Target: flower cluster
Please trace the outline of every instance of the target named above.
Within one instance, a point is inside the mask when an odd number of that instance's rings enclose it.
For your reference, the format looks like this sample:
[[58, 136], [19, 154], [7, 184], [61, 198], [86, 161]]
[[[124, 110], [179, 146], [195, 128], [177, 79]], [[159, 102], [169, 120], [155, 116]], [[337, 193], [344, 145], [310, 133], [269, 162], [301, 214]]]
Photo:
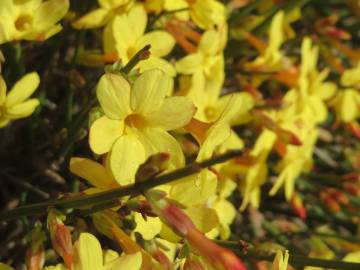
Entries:
[[[360, 223], [358, 215], [360, 188], [359, 120], [360, 114], [360, 51], [347, 45], [350, 39], [359, 39], [344, 29], [353, 22], [340, 15], [318, 18], [314, 7], [308, 1], [188, 0], [100, 0], [87, 3], [65, 0], [4, 0], [0, 5], [0, 44], [4, 44], [0, 53], [0, 93], [0, 128], [9, 132], [18, 126], [22, 130], [30, 130], [29, 146], [13, 153], [32, 157], [36, 174], [51, 178], [58, 185], [67, 178], [76, 184], [42, 209], [43, 203], [20, 210], [17, 215], [31, 215], [26, 209], [36, 214], [47, 212], [47, 234], [40, 220], [24, 239], [27, 244], [25, 265], [29, 269], [66, 270], [137, 269], [217, 269], [228, 270], [263, 269], [294, 269], [288, 264], [290, 251], [290, 262], [304, 267], [296, 253], [308, 254], [310, 258], [333, 259], [340, 253], [345, 261], [359, 262], [358, 245], [334, 238], [322, 238], [336, 233], [334, 227], [303, 222], [306, 218], [316, 217], [330, 223], [342, 222], [343, 226], [339, 232], [353, 233]], [[14, 177], [16, 184], [47, 198], [49, 194]], [[290, 240], [284, 235], [301, 234], [305, 229], [309, 237], [306, 244]], [[256, 252], [274, 263], [250, 259]], [[355, 1], [346, 1], [359, 15], [360, 5]], [[226, 160], [214, 161], [217, 157], [242, 151]], [[27, 59], [21, 50], [39, 51]], [[289, 218], [275, 218], [278, 212], [289, 214]], [[45, 246], [51, 242], [52, 253], [47, 255]], [[37, 67], [34, 63], [39, 59], [49, 61]], [[313, 27], [303, 17], [316, 19]], [[15, 84], [8, 92], [6, 81]], [[225, 248], [231, 244], [235, 245], [235, 252]], [[27, 69], [36, 67], [37, 72], [26, 73]], [[38, 87], [37, 98], [29, 98]], [[0, 269], [13, 269], [1, 263]], [[270, 235], [278, 244], [265, 238]], [[31, 118], [11, 123], [34, 114]], [[0, 176], [8, 177], [7, 169]], [[25, 194], [20, 202], [27, 202]]]

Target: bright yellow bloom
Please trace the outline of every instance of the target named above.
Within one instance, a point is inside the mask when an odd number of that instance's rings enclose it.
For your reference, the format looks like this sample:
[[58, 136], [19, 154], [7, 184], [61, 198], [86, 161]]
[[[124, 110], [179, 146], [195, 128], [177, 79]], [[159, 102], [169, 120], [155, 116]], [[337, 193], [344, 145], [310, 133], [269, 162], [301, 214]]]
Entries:
[[223, 25], [226, 21], [226, 9], [224, 5], [220, 1], [214, 0], [147, 0], [144, 4], [146, 9], [150, 11], [160, 12], [164, 10], [170, 12], [177, 10], [185, 9], [174, 13], [174, 16], [181, 20], [186, 21], [190, 18], [196, 25], [203, 29], [211, 29], [216, 26]]
[[280, 250], [277, 250], [276, 253], [276, 255], [273, 262], [272, 269], [273, 270], [287, 270], [288, 263], [289, 257], [289, 253], [287, 249], [284, 253]]
[[[203, 29], [208, 29], [213, 28], [216, 24], [217, 26], [225, 24], [226, 19], [226, 9], [224, 5], [220, 1], [212, 0], [190, 0], [186, 1], [186, 3], [182, 0], [187, 6], [189, 9], [189, 13], [190, 17], [194, 23], [198, 26]], [[169, 10], [172, 4], [168, 2], [168, 8]], [[176, 7], [175, 4], [172, 9], [178, 8], [178, 3]], [[175, 3], [177, 0], [173, 0], [169, 2]]]
[[[89, 233], [81, 233], [79, 239], [75, 242], [74, 247], [74, 260], [73, 264], [72, 269], [77, 270], [114, 270], [119, 269], [140, 270], [142, 263], [142, 256], [140, 252], [132, 254], [124, 255], [119, 256], [115, 251], [107, 250], [109, 251], [103, 251], [99, 242], [96, 237]], [[45, 267], [46, 270], [61, 270], [66, 269], [61, 263], [56, 266]]]
[[222, 239], [228, 239], [231, 234], [230, 226], [234, 219], [236, 215], [236, 210], [233, 204], [229, 202], [226, 198], [230, 196], [236, 188], [236, 183], [229, 179], [224, 179], [219, 182], [218, 189], [218, 196], [214, 197], [214, 202], [212, 202], [212, 207], [216, 212], [219, 219], [219, 225], [207, 234], [208, 237], [214, 238], [218, 236]]
[[161, 71], [154, 69], [145, 72], [138, 77], [132, 86], [120, 75], [109, 73], [102, 76], [97, 87], [97, 96], [105, 115], [96, 120], [91, 126], [89, 140], [91, 149], [98, 154], [103, 154], [110, 151], [109, 164], [115, 179], [122, 185], [132, 183], [138, 167], [143, 162], [152, 154], [160, 152], [167, 152], [171, 154], [170, 163], [172, 167], [180, 167], [184, 165], [184, 157], [179, 144], [167, 131], [182, 127], [188, 123], [195, 112], [195, 108], [190, 99], [186, 97], [166, 97], [171, 87], [171, 79]]
[[103, 26], [112, 20], [115, 16], [123, 14], [129, 10], [132, 6], [135, 0], [98, 0], [98, 5], [99, 3], [100, 8], [94, 10], [83, 16], [77, 20], [73, 23], [73, 27], [80, 29], [98, 28]]
[[245, 181], [245, 187], [241, 191], [244, 197], [241, 205], [239, 210], [244, 210], [250, 202], [254, 207], [258, 208], [260, 204], [260, 188], [266, 180], [268, 173], [268, 167], [266, 163], [268, 157], [271, 152], [277, 137], [275, 133], [269, 130], [264, 129], [257, 139], [255, 145], [250, 154], [254, 158], [255, 162], [247, 168], [245, 167], [246, 174]]
[[191, 89], [189, 91], [189, 95], [193, 98], [195, 105], [201, 107], [201, 103], [214, 103], [214, 100], [218, 99], [222, 85], [223, 85], [225, 75], [224, 72], [224, 58], [222, 52], [225, 46], [227, 38], [227, 28], [225, 24], [219, 31], [209, 30], [204, 33], [200, 41], [197, 52], [188, 55], [176, 62], [176, 69], [180, 74], [192, 75]]
[[351, 69], [345, 70], [341, 77], [341, 85], [347, 88], [343, 89], [340, 89], [337, 94], [331, 102], [331, 104], [334, 108], [337, 116], [337, 120], [345, 123], [349, 123], [356, 120], [360, 115], [360, 81], [359, 77], [360, 71], [360, 60], [356, 67]]
[[59, 32], [63, 28], [57, 22], [65, 16], [69, 8], [69, 0], [50, 0], [42, 2], [41, 0], [15, 1], [13, 0], [2, 0], [0, 7], [0, 44], [10, 41], [23, 40], [21, 39], [42, 41]]
[[331, 102], [335, 110], [336, 114], [338, 120], [345, 123], [349, 123], [356, 120], [360, 115], [360, 92], [357, 90], [353, 88], [348, 88], [346, 89], [340, 89], [337, 94], [336, 96]]
[[262, 55], [255, 59], [251, 64], [252, 67], [256, 67], [265, 66], [266, 70], [277, 70], [283, 68], [283, 61], [284, 57], [280, 49], [281, 46], [284, 41], [284, 11], [279, 11], [272, 19], [269, 31], [269, 37], [268, 44]]
[[111, 53], [116, 52], [124, 65], [140, 50], [147, 44], [151, 44], [150, 52], [150, 56], [148, 59], [140, 61], [136, 67], [140, 69], [140, 72], [154, 68], [158, 68], [162, 70], [170, 76], [175, 76], [175, 70], [173, 66], [165, 60], [159, 58], [167, 55], [171, 51], [175, 44], [175, 39], [170, 34], [165, 31], [157, 30], [147, 33], [145, 33], [147, 22], [147, 15], [143, 5], [135, 5], [129, 12], [120, 16], [116, 16], [112, 23], [107, 26], [104, 33], [104, 47], [105, 53]]
[[359, 76], [360, 72], [360, 60], [355, 67], [351, 69], [345, 70], [341, 77], [341, 85], [345, 86], [346, 87], [360, 87], [360, 80]]
[[39, 100], [35, 98], [27, 99], [31, 96], [38, 86], [40, 81], [38, 74], [34, 72], [27, 74], [20, 79], [13, 87], [7, 95], [7, 88], [5, 82], [0, 75], [0, 127], [3, 127], [13, 120], [23, 118], [31, 115], [39, 104]]
[[[325, 78], [328, 76], [329, 70], [325, 69], [320, 72], [319, 73], [316, 67], [318, 59], [318, 46], [312, 46], [311, 39], [307, 37], [305, 37], [302, 43], [301, 52], [301, 59], [302, 61], [300, 70], [299, 85], [299, 95], [300, 101], [297, 102], [300, 106], [300, 110], [307, 114], [309, 119], [313, 119], [316, 123], [320, 123], [326, 120], [328, 110], [324, 102], [333, 96], [336, 91], [336, 84], [329, 82], [324, 82]], [[293, 99], [298, 99], [297, 97]]]

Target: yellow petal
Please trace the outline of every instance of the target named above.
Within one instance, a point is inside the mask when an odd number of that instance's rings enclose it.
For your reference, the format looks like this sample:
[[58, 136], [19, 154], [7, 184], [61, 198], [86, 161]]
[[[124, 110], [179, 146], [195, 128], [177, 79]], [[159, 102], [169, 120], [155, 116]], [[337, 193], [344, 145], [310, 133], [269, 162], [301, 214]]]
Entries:
[[147, 220], [144, 220], [144, 219], [140, 213], [134, 213], [134, 218], [136, 225], [135, 231], [140, 233], [143, 237], [146, 240], [150, 240], [152, 239], [161, 231], [162, 223], [158, 217], [147, 217]]
[[323, 100], [327, 100], [334, 96], [334, 93], [335, 95], [337, 89], [336, 84], [335, 84], [331, 82], [325, 82], [315, 89], [314, 94], [318, 96], [319, 98]]
[[112, 119], [124, 119], [131, 111], [129, 106], [130, 98], [130, 86], [128, 82], [120, 75], [112, 73], [105, 73], [101, 78], [97, 86], [96, 93], [100, 104], [105, 113], [106, 116]]
[[173, 48], [175, 44], [175, 39], [168, 33], [164, 31], [153, 31], [144, 35], [138, 39], [135, 46], [138, 50], [142, 49], [145, 45], [150, 44], [151, 46], [150, 51], [152, 56], [162, 57], [170, 53], [170, 52]]
[[205, 177], [200, 178], [200, 175], [194, 175], [187, 177], [172, 184], [169, 194], [169, 197], [187, 206], [203, 203], [207, 200], [212, 196], [216, 194], [217, 182], [217, 178], [215, 174], [208, 170], [204, 170]]
[[208, 29], [212, 27], [216, 24], [217, 25], [221, 25], [225, 23], [226, 19], [226, 9], [224, 5], [220, 2], [215, 0], [204, 0], [200, 1], [195, 1], [192, 5], [192, 9], [190, 10], [190, 14], [191, 18], [199, 27], [204, 29]]
[[346, 262], [355, 262], [360, 263], [360, 251], [356, 251], [354, 252], [348, 253], [342, 260]]
[[354, 86], [358, 84], [360, 84], [360, 80], [359, 76], [360, 72], [360, 61], [359, 61], [356, 67], [352, 69], [345, 70], [341, 77], [341, 84], [344, 86]]
[[123, 255], [120, 257], [105, 265], [104, 270], [124, 269], [129, 270], [139, 270], [141, 269], [142, 261], [142, 256], [141, 252], [138, 252], [133, 254]]
[[184, 126], [189, 123], [191, 119], [195, 113], [196, 109], [190, 98], [186, 97], [175, 96], [166, 98], [161, 106], [158, 111], [153, 112], [147, 116], [149, 123], [152, 127], [158, 127], [167, 130], [171, 130], [179, 128]]
[[109, 188], [114, 184], [114, 180], [110, 174], [106, 170], [104, 166], [92, 160], [85, 158], [75, 157], [70, 159], [70, 171], [74, 174], [90, 182], [94, 186], [100, 188]]
[[186, 74], [191, 74], [195, 72], [197, 70], [202, 68], [203, 56], [202, 54], [198, 53], [193, 53], [195, 54], [190, 54], [181, 59], [176, 62], [176, 69], [179, 73]]
[[[120, 16], [116, 16], [113, 23], [113, 34], [116, 42], [116, 46], [117, 50], [120, 55], [127, 53], [128, 49], [135, 46], [136, 42], [144, 33], [147, 22], [147, 17], [146, 13], [144, 9], [141, 5], [136, 5], [130, 10], [128, 14], [124, 14]], [[122, 60], [125, 61], [125, 59]]]
[[254, 101], [252, 97], [247, 93], [234, 93], [236, 94], [227, 95], [220, 98], [219, 102], [219, 106], [223, 109], [221, 114], [217, 121], [221, 121], [225, 123], [232, 123], [232, 121], [236, 121], [237, 116], [239, 116], [249, 111], [254, 105]]
[[283, 44], [284, 38], [284, 32], [283, 27], [284, 13], [283, 11], [279, 11], [273, 18], [271, 23], [269, 37], [269, 42], [265, 52], [265, 57], [270, 63], [268, 64], [274, 64], [280, 60], [281, 60], [281, 53], [279, 52], [282, 42]]
[[30, 99], [26, 101], [15, 105], [11, 107], [6, 110], [6, 117], [8, 117], [11, 119], [16, 119], [26, 117], [32, 114], [36, 108], [39, 104], [39, 100], [37, 99]]
[[7, 87], [5, 82], [2, 76], [0, 76], [0, 107], [5, 102], [6, 98]]
[[101, 8], [94, 10], [83, 16], [74, 22], [72, 24], [73, 27], [77, 29], [86, 29], [102, 27], [103, 26], [109, 21], [110, 17], [109, 11], [105, 9]]
[[139, 138], [144, 146], [145, 150], [147, 156], [157, 153], [161, 152], [165, 152], [170, 153], [170, 164], [176, 168], [182, 167], [185, 163], [184, 156], [178, 141], [167, 132], [162, 129], [156, 128], [150, 128], [139, 133]]
[[139, 113], [144, 114], [156, 111], [160, 108], [164, 101], [166, 94], [169, 93], [172, 83], [171, 79], [165, 73], [158, 69], [154, 69], [152, 70], [146, 71], [138, 77], [134, 83], [131, 94], [131, 107], [133, 111]]
[[220, 47], [220, 36], [218, 32], [214, 30], [209, 30], [205, 32], [202, 37], [199, 44], [199, 49], [202, 53], [210, 55], [214, 55], [219, 51]]
[[87, 233], [81, 233], [79, 239], [75, 244], [74, 259], [74, 270], [103, 270], [103, 261], [102, 250], [99, 242], [96, 237], [91, 234]]
[[236, 210], [232, 204], [228, 201], [224, 199], [221, 199], [215, 203], [214, 208], [216, 211], [217, 215], [219, 219], [219, 222], [226, 225], [230, 225], [233, 221], [235, 217], [236, 213]]
[[113, 120], [105, 116], [98, 118], [90, 127], [89, 139], [89, 143], [92, 150], [94, 152], [97, 154], [103, 154], [109, 152], [112, 146], [116, 139], [122, 135], [124, 130], [124, 124], [123, 120]]
[[136, 37], [136, 38], [140, 38], [144, 33], [146, 28], [147, 22], [147, 14], [143, 6], [138, 4], [133, 7], [128, 13], [128, 20], [131, 27], [132, 35]]
[[215, 210], [210, 208], [208, 208], [203, 205], [198, 205], [194, 207], [190, 207], [185, 210], [186, 214], [190, 217], [197, 229], [204, 233], [208, 232], [218, 225], [219, 222], [218, 217]]
[[36, 89], [40, 83], [40, 79], [37, 73], [35, 72], [31, 72], [22, 77], [19, 81], [18, 80], [7, 96], [5, 104], [6, 107], [11, 107], [26, 100]]
[[36, 13], [34, 15], [34, 19], [33, 24], [36, 25], [40, 25], [43, 29], [43, 27], [47, 27], [47, 28], [53, 25], [60, 20], [65, 16], [69, 8], [69, 0], [47, 0], [49, 1], [42, 2], [40, 6], [36, 9]]
[[204, 141], [202, 144], [196, 160], [201, 161], [207, 159], [211, 157], [215, 149], [225, 141], [231, 134], [231, 129], [229, 125], [225, 124], [218, 124], [213, 126], [212, 126], [207, 133]]
[[132, 133], [127, 135], [123, 135], [117, 139], [117, 140], [114, 144], [110, 153], [110, 167], [113, 175], [117, 182], [121, 185], [126, 185], [134, 182], [136, 172], [140, 164], [144, 162], [146, 158], [144, 148], [140, 141]]
[[165, 60], [161, 58], [153, 56], [150, 56], [148, 59], [140, 61], [138, 65], [135, 67], [139, 68], [141, 74], [142, 73], [145, 71], [153, 69], [157, 69], [156, 68], [161, 70], [166, 74], [171, 77], [175, 77], [176, 76], [176, 72], [175, 68], [172, 64]]

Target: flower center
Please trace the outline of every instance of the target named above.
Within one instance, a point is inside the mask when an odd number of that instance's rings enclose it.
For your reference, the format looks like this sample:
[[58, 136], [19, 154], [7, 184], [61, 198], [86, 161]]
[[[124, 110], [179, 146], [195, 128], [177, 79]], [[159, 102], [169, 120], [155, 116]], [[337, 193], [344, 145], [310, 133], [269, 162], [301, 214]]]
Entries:
[[31, 25], [33, 20], [33, 17], [31, 15], [27, 14], [21, 14], [16, 20], [14, 24], [15, 24], [15, 28], [19, 31], [24, 31], [28, 29]]
[[126, 117], [124, 123], [125, 121], [125, 125], [131, 127], [135, 128], [140, 129], [144, 128], [146, 125], [146, 119], [142, 116], [138, 114], [131, 114]]
[[216, 119], [218, 115], [217, 116], [217, 111], [214, 107], [210, 106], [207, 106], [204, 110], [205, 115], [208, 120], [208, 121], [212, 121]]

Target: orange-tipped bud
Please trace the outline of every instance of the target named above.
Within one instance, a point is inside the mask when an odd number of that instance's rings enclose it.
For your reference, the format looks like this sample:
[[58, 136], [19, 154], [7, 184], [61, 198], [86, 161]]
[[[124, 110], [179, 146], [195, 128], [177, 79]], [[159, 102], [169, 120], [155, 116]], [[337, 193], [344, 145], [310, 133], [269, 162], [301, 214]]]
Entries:
[[185, 212], [175, 205], [170, 203], [165, 199], [156, 200], [152, 194], [153, 191], [147, 191], [145, 195], [153, 207], [155, 211], [161, 219], [177, 233], [186, 239], [192, 247], [194, 247], [203, 258], [217, 269], [238, 270], [246, 270], [245, 266], [239, 258], [231, 251], [216, 244], [210, 240], [202, 233], [197, 229], [192, 221], [185, 213]]
[[299, 217], [303, 220], [305, 220], [307, 216], [307, 212], [302, 200], [300, 196], [297, 195], [299, 194], [294, 193], [291, 199], [291, 205], [293, 209]]
[[45, 255], [44, 251], [43, 242], [45, 239], [45, 235], [41, 227], [35, 225], [35, 228], [28, 234], [27, 238], [30, 245], [27, 250], [26, 253], [26, 265], [28, 270], [41, 270], [43, 267], [45, 260]]
[[73, 248], [71, 236], [69, 229], [62, 223], [65, 218], [65, 216], [55, 210], [50, 210], [48, 216], [47, 223], [50, 234], [52, 245], [57, 254], [62, 257], [66, 266], [70, 269], [73, 261]]
[[355, 136], [359, 139], [360, 139], [360, 125], [356, 122], [354, 121], [347, 124], [347, 126], [348, 130]]
[[32, 246], [27, 249], [26, 256], [26, 266], [28, 270], [39, 270], [43, 269], [43, 267], [45, 260], [45, 254], [43, 246], [42, 245], [35, 249]]

